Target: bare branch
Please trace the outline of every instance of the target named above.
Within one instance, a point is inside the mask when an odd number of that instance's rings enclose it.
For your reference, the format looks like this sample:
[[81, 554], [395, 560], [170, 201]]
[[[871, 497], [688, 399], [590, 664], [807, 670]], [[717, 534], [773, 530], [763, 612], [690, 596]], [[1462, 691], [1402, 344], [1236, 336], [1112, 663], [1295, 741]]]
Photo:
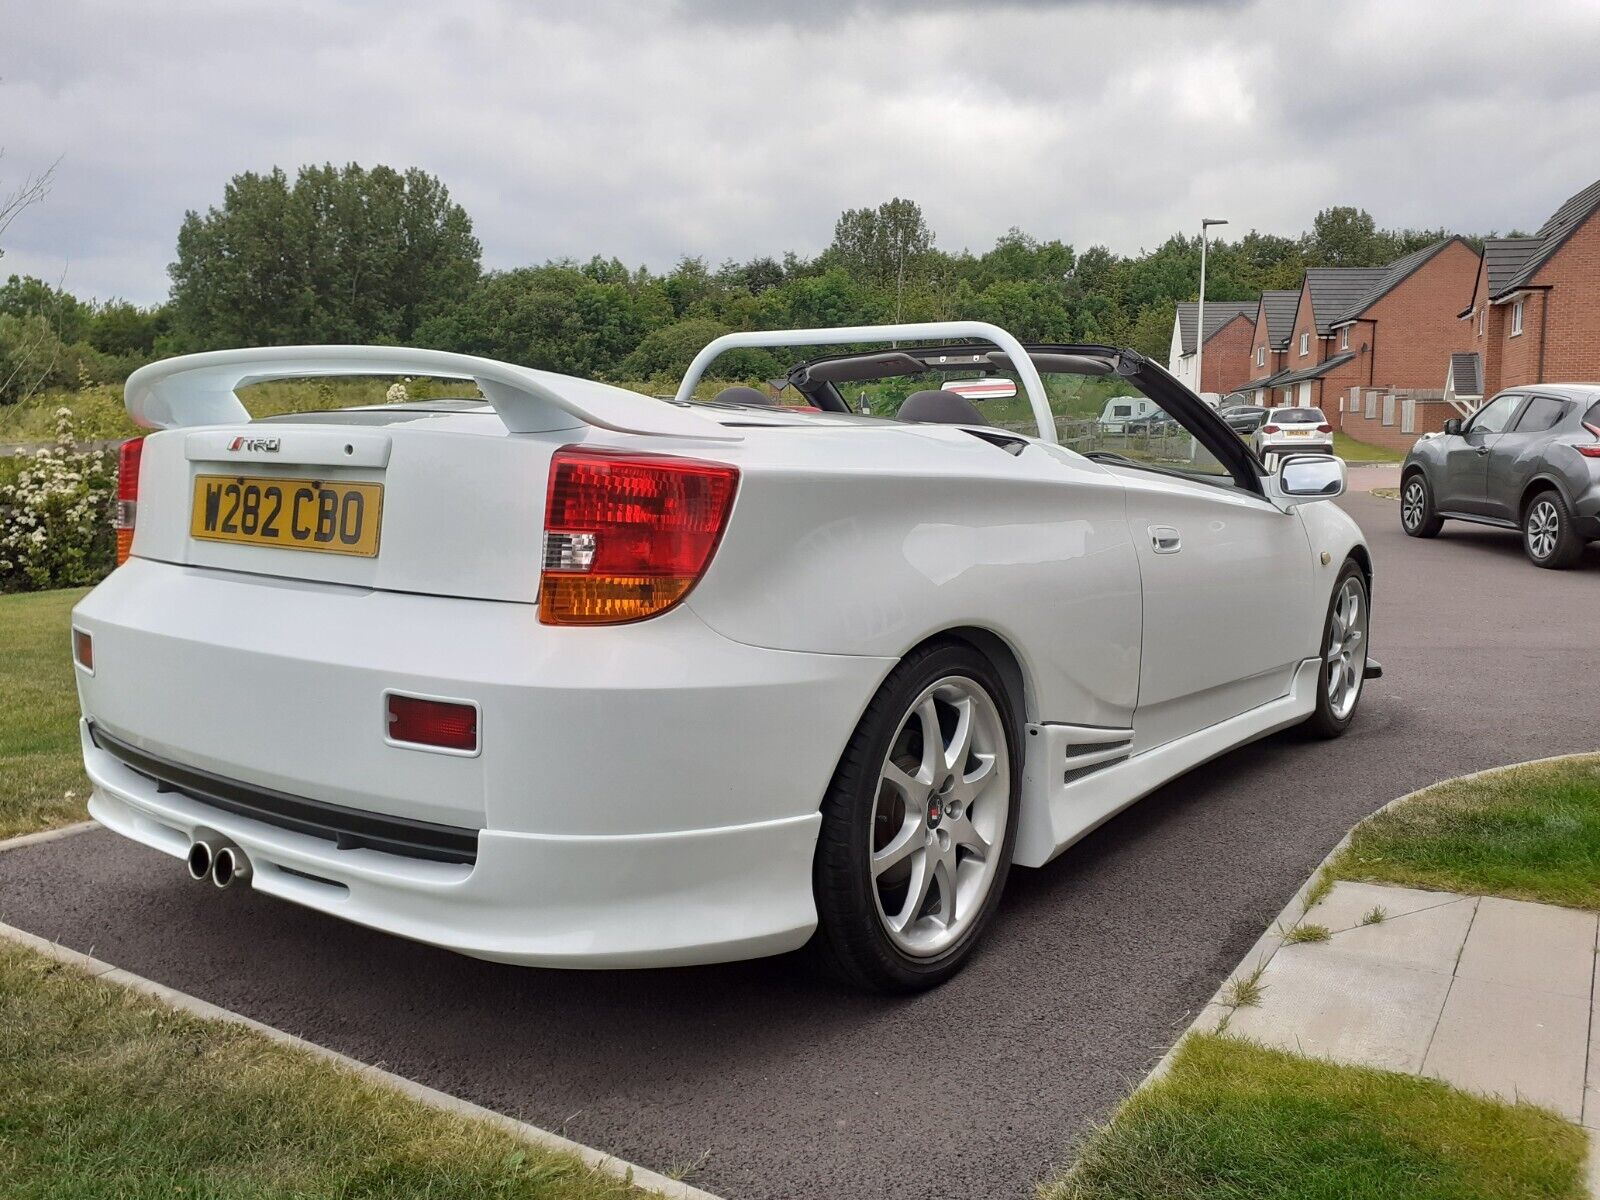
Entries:
[[[25, 177], [14, 191], [0, 196], [0, 235], [4, 234], [9, 225], [26, 209], [44, 200], [51, 188], [55, 171], [61, 160], [59, 157], [42, 171]], [[0, 150], [1, 158], [4, 150]]]

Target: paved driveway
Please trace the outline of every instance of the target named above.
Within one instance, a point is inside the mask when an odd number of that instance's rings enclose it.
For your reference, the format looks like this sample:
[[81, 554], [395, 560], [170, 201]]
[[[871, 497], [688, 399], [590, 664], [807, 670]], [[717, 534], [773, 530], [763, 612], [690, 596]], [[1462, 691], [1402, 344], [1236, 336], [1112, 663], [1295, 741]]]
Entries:
[[1525, 562], [1515, 535], [1455, 527], [1431, 543], [1402, 537], [1394, 502], [1355, 493], [1343, 501], [1369, 532], [1377, 564], [1373, 652], [1388, 668], [1347, 738], [1328, 745], [1285, 734], [1228, 755], [1154, 794], [1043, 870], [1015, 872], [986, 952], [949, 987], [908, 1001], [842, 995], [815, 981], [795, 959], [681, 971], [597, 974], [526, 971], [480, 963], [357, 929], [273, 900], [190, 885], [179, 863], [98, 832], [0, 856], [0, 918], [235, 1010], [660, 1170], [698, 1164], [691, 1180], [728, 1197], [1025, 1197], [1031, 1184], [1068, 1159], [1075, 1141], [1145, 1073], [1318, 861], [1352, 823], [1395, 795], [1447, 776], [1505, 762], [1596, 748], [1591, 697], [1600, 552], [1573, 573], [1541, 572]]

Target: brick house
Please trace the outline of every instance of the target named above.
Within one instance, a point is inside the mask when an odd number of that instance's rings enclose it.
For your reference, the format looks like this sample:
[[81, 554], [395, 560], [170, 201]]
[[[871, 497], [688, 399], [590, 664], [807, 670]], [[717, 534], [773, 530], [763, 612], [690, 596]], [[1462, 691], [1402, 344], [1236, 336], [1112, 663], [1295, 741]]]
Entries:
[[1256, 302], [1207, 301], [1204, 314], [1205, 334], [1201, 368], [1205, 379], [1195, 379], [1197, 302], [1180, 302], [1177, 306], [1168, 363], [1168, 371], [1193, 391], [1226, 394], [1243, 384], [1247, 378]]
[[1285, 361], [1293, 330], [1300, 291], [1292, 290], [1264, 290], [1257, 304], [1250, 355], [1251, 376], [1241, 390], [1253, 393], [1252, 400], [1256, 405], [1267, 406], [1290, 402], [1282, 394], [1275, 391], [1274, 380], [1287, 372]]
[[1285, 355], [1285, 370], [1272, 381], [1279, 403], [1320, 407], [1334, 426], [1364, 440], [1405, 449], [1420, 433], [1438, 429], [1454, 411], [1438, 394], [1438, 364], [1461, 346], [1460, 321], [1449, 314], [1451, 299], [1478, 271], [1478, 255], [1462, 238], [1450, 236], [1377, 268], [1313, 268], [1308, 270], [1296, 306], [1293, 328]]
[[[1464, 347], [1479, 358], [1480, 399], [1509, 388], [1535, 382], [1600, 380], [1600, 200], [1600, 181], [1596, 181], [1564, 202], [1533, 237], [1487, 239], [1468, 306], [1460, 315], [1470, 331]], [[1452, 360], [1448, 385], [1455, 384], [1456, 363]]]

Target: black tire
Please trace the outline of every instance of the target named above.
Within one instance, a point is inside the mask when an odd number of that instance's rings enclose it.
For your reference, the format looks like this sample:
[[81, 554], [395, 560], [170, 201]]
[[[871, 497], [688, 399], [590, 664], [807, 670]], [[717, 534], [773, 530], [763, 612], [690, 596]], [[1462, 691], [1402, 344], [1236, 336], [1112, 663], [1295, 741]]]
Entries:
[[1419, 469], [1403, 477], [1400, 493], [1400, 511], [1403, 531], [1410, 536], [1420, 538], [1431, 538], [1437, 536], [1443, 525], [1443, 519], [1435, 512], [1431, 488], [1424, 474]]
[[[1537, 494], [1526, 505], [1522, 518], [1523, 545], [1528, 558], [1537, 566], [1550, 569], [1569, 569], [1577, 564], [1583, 553], [1584, 539], [1577, 534], [1571, 513], [1560, 492], [1552, 488]], [[1545, 522], [1554, 521], [1553, 537]], [[1538, 551], [1545, 546], [1550, 547], [1543, 554]]]
[[[989, 660], [965, 642], [936, 642], [912, 652], [890, 674], [868, 706], [845, 749], [821, 807], [822, 821], [814, 867], [814, 891], [820, 921], [810, 949], [826, 971], [853, 987], [879, 992], [908, 993], [935, 987], [954, 975], [968, 961], [997, 908], [1008, 875], [1017, 827], [1022, 770], [1020, 730], [1005, 686]], [[882, 769], [915, 701], [929, 687], [950, 676], [980, 687], [998, 710], [1009, 772], [1008, 816], [999, 847], [996, 871], [977, 913], [957, 940], [935, 956], [915, 957], [897, 946], [884, 928], [870, 865], [874, 835], [873, 823]]]
[[1347, 559], [1335, 581], [1326, 612], [1321, 648], [1316, 707], [1304, 724], [1305, 730], [1317, 738], [1330, 739], [1342, 736], [1350, 726], [1359, 707], [1360, 696], [1364, 689], [1364, 673], [1366, 658], [1365, 634], [1370, 627], [1370, 621], [1364, 628], [1357, 669], [1363, 673], [1354, 703], [1348, 712], [1342, 715], [1335, 711], [1329, 688], [1330, 664], [1328, 656], [1334, 630], [1334, 613], [1347, 581], [1354, 579], [1359, 587], [1361, 602], [1370, 616], [1370, 591], [1365, 573], [1355, 559]]

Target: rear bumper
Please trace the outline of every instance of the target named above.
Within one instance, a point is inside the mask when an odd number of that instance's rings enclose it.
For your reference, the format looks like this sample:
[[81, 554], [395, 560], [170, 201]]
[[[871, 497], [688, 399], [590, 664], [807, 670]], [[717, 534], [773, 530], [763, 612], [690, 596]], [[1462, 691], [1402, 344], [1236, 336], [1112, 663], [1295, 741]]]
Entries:
[[810, 877], [819, 813], [740, 826], [617, 837], [546, 836], [485, 830], [479, 834], [477, 860], [469, 865], [406, 858], [366, 849], [338, 850], [333, 843], [212, 808], [179, 792], [164, 791], [93, 744], [84, 727], [84, 755], [93, 788], [90, 815], [113, 831], [181, 860], [196, 836], [217, 836], [241, 848], [253, 868], [249, 884], [257, 890], [351, 922], [484, 959], [544, 967], [635, 968], [718, 962], [785, 952], [803, 945], [816, 925]]
[[[201, 832], [235, 842], [252, 862], [251, 886], [348, 920], [484, 958], [535, 965], [621, 967], [698, 963], [777, 953], [802, 944], [816, 923], [810, 876], [821, 799], [845, 741], [892, 661], [761, 649], [722, 638], [685, 607], [635, 626], [568, 630], [540, 626], [532, 606], [335, 588], [132, 560], [80, 603], [73, 623], [94, 636], [95, 672], [78, 671], [92, 814], [115, 831], [176, 856]], [[342, 840], [249, 811], [264, 796], [380, 815], [397, 827], [431, 822], [476, 839], [476, 854], [446, 862]], [[483, 752], [474, 758], [433, 754], [385, 742], [381, 698], [388, 688], [479, 703]], [[87, 722], [121, 744], [201, 780], [161, 787], [89, 738]], [[238, 803], [206, 803], [207, 788]]]
[[1267, 441], [1262, 444], [1261, 453], [1282, 455], [1299, 454], [1334, 454], [1334, 448], [1332, 442], [1277, 442]]

